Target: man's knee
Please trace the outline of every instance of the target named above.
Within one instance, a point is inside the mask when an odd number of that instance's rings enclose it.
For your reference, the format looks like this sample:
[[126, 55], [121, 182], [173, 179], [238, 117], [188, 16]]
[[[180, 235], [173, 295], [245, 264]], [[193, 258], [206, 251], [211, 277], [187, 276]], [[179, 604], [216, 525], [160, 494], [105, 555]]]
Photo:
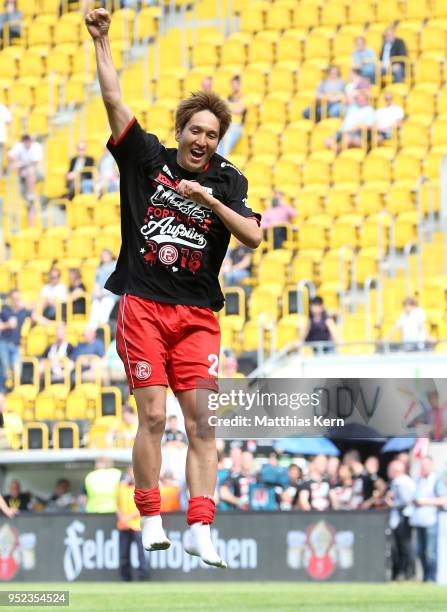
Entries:
[[137, 401], [139, 424], [139, 428], [148, 433], [162, 435], [165, 429], [166, 417], [164, 400], [156, 393], [144, 392], [137, 397]]

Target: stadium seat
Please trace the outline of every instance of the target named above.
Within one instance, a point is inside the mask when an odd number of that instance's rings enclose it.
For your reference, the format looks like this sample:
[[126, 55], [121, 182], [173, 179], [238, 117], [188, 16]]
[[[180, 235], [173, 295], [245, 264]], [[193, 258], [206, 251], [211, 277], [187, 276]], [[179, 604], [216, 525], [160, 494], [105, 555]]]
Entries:
[[23, 446], [23, 450], [48, 450], [49, 446], [49, 428], [46, 423], [34, 422], [27, 422], [24, 426], [22, 441]]
[[80, 432], [77, 423], [66, 421], [60, 421], [55, 423], [52, 430], [52, 443], [53, 449], [76, 449], [80, 448]]
[[373, 4], [370, 0], [357, 0], [350, 4], [348, 10], [348, 20], [350, 24], [357, 24], [362, 25], [373, 22], [375, 19]]
[[101, 387], [100, 400], [98, 404], [98, 411], [97, 418], [103, 417], [108, 416], [106, 417], [112, 416], [121, 419], [122, 407], [121, 389], [114, 387]]
[[303, 0], [295, 9], [293, 19], [293, 24], [294, 28], [303, 28], [308, 29], [314, 27], [319, 24], [320, 14], [320, 9], [319, 4], [310, 0]]
[[69, 387], [62, 384], [54, 384], [45, 388], [42, 392], [37, 395], [35, 402], [35, 418], [39, 420], [57, 420], [65, 417], [65, 404], [69, 391]]

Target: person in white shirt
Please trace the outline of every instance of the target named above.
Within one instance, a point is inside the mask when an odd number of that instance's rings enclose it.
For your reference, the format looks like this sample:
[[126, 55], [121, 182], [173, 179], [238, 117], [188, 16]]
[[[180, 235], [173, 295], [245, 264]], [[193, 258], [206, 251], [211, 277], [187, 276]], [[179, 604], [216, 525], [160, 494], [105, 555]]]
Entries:
[[400, 127], [404, 118], [404, 111], [402, 107], [396, 104], [393, 104], [393, 94], [386, 90], [384, 97], [385, 105], [376, 110], [376, 128], [379, 138], [379, 144], [384, 140], [392, 138], [392, 133], [394, 129]]
[[7, 124], [12, 123], [12, 115], [9, 109], [4, 105], [0, 103], [0, 179], [3, 174], [3, 159], [4, 151], [7, 141]]
[[376, 120], [374, 108], [369, 103], [368, 95], [360, 90], [355, 97], [355, 102], [348, 107], [345, 117], [340, 130], [333, 136], [329, 137], [326, 141], [326, 146], [339, 152], [341, 148], [343, 138], [348, 148], [362, 146], [362, 132], [366, 130], [368, 143], [371, 138], [371, 129], [374, 125]]
[[43, 173], [41, 167], [41, 163], [43, 159], [43, 149], [41, 144], [36, 141], [33, 141], [29, 135], [23, 135], [20, 142], [17, 142], [10, 150], [8, 156], [9, 161], [12, 167], [17, 173], [22, 197], [28, 202], [28, 221], [29, 225], [34, 225], [34, 219], [35, 209], [34, 205], [35, 197], [35, 187], [37, 182], [43, 180]]
[[401, 333], [401, 341], [403, 350], [409, 351], [422, 350], [427, 349], [427, 344], [430, 340], [426, 327], [426, 314], [424, 310], [418, 306], [416, 300], [411, 297], [407, 297], [403, 302], [404, 311], [388, 333], [383, 340], [389, 340], [398, 329]]
[[39, 317], [38, 323], [45, 324], [56, 319], [56, 305], [59, 301], [61, 303], [67, 301], [67, 287], [61, 280], [61, 271], [57, 268], [53, 267], [50, 271], [49, 276], [49, 282], [41, 288], [39, 299], [40, 301], [40, 311], [43, 315]]

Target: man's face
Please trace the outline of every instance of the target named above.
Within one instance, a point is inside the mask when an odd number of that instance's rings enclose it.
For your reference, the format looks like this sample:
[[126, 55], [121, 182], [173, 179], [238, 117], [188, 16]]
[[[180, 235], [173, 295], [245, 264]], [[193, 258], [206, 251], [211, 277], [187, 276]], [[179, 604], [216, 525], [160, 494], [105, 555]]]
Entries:
[[65, 325], [63, 324], [61, 324], [56, 327], [56, 340], [59, 341], [63, 341], [65, 338]]
[[390, 28], [385, 31], [385, 38], [386, 42], [394, 42], [395, 38], [395, 33], [393, 29], [391, 28]]
[[56, 285], [59, 283], [60, 277], [60, 272], [56, 270], [52, 270], [50, 273], [50, 282], [52, 285]]
[[16, 309], [16, 308], [20, 307], [21, 300], [19, 291], [13, 291], [11, 295], [11, 303], [12, 307]]
[[17, 497], [20, 493], [20, 486], [17, 480], [12, 480], [9, 487], [10, 496]]
[[194, 114], [181, 131], [178, 127], [176, 131], [176, 139], [179, 144], [178, 148], [177, 161], [181, 167], [190, 172], [198, 172], [202, 171], [216, 150], [219, 140], [220, 123], [216, 116], [208, 110], [204, 110]]
[[433, 462], [431, 458], [426, 457], [422, 459], [421, 464], [421, 475], [424, 476], [428, 476], [433, 470]]
[[364, 38], [360, 37], [356, 39], [356, 46], [357, 50], [361, 51], [364, 50], [365, 46], [365, 42]]
[[385, 102], [387, 106], [390, 106], [392, 104], [393, 100], [393, 96], [390, 94], [386, 94], [385, 97]]

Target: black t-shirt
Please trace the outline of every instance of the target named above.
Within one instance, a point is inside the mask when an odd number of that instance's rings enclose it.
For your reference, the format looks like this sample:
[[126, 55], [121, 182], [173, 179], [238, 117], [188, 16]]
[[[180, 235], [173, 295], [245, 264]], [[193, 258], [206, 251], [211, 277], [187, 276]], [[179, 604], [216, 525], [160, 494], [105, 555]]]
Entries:
[[31, 501], [31, 494], [24, 492], [23, 493], [19, 493], [18, 497], [14, 498], [9, 494], [6, 494], [4, 497], [5, 502], [10, 508], [14, 508], [20, 511], [25, 511], [29, 510], [29, 508]]
[[305, 481], [301, 487], [301, 490], [305, 490], [309, 491], [309, 503], [312, 510], [323, 511], [330, 509], [330, 503], [329, 492], [331, 487], [328, 479], [323, 479], [318, 481], [311, 478]]
[[372, 495], [373, 487], [373, 482], [370, 476], [366, 471], [361, 473], [353, 476], [353, 493], [352, 504], [354, 508], [360, 508], [361, 504]]
[[212, 157], [206, 170], [200, 173], [190, 173], [176, 163], [177, 149], [163, 147], [155, 135], [145, 133], [134, 118], [117, 142], [110, 138], [107, 145], [118, 165], [120, 172], [121, 220], [122, 245], [115, 271], [104, 286], [115, 294], [127, 293], [161, 302], [199, 306], [218, 310], [222, 308], [224, 301], [217, 277], [230, 240], [230, 233], [216, 214], [209, 209], [179, 195], [175, 190], [181, 179], [194, 180], [201, 184], [217, 199], [243, 217], [261, 219], [247, 205], [247, 179], [232, 165], [216, 153]]
[[238, 507], [248, 510], [249, 508], [249, 497], [250, 485], [256, 483], [256, 477], [253, 475], [246, 476], [237, 471], [235, 472], [231, 472], [228, 477], [224, 480], [223, 485], [228, 487], [231, 493], [236, 497], [244, 500], [244, 504]]

